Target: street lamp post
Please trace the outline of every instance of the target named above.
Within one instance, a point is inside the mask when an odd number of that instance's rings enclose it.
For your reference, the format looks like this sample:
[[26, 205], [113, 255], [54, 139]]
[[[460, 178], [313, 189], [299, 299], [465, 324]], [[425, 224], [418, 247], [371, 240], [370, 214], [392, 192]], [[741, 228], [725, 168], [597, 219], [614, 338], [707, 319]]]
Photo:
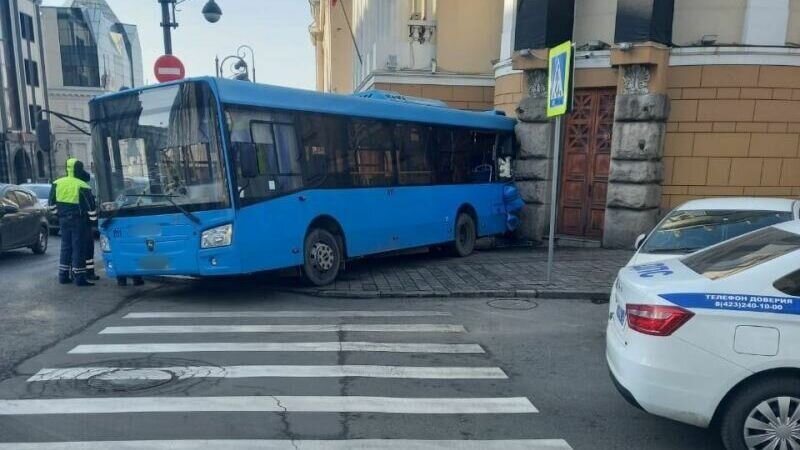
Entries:
[[216, 71], [219, 77], [224, 77], [224, 67], [227, 61], [232, 60], [237, 60], [233, 65], [233, 70], [234, 70], [232, 78], [245, 81], [250, 81], [249, 76], [249, 67], [245, 59], [238, 55], [229, 55], [222, 59], [217, 65]]
[[[250, 75], [252, 72], [252, 81], [256, 83], [256, 73], [254, 51], [249, 45], [242, 45], [238, 47], [236, 54], [227, 56], [220, 62], [219, 57], [215, 57], [215, 72], [217, 77], [224, 77], [224, 64], [231, 59], [236, 60], [236, 62], [233, 66], [234, 71], [233, 78], [241, 80], [250, 81]], [[248, 64], [246, 59], [249, 50], [250, 62], [252, 63]]]
[[247, 56], [247, 51], [249, 51], [251, 63], [250, 68], [252, 72], [252, 80], [255, 84], [256, 80], [256, 72], [254, 50], [248, 45], [241, 45], [237, 50], [237, 55], [244, 60], [244, 57]]
[[[178, 24], [175, 17], [175, 9], [176, 5], [188, 0], [158, 0], [161, 6], [162, 20], [160, 25], [163, 29], [164, 50], [166, 55], [172, 55], [172, 47], [171, 32], [172, 28], [177, 28]], [[216, 23], [221, 18], [222, 14], [221, 8], [216, 4], [215, 0], [208, 0], [202, 10], [202, 14], [209, 23]]]

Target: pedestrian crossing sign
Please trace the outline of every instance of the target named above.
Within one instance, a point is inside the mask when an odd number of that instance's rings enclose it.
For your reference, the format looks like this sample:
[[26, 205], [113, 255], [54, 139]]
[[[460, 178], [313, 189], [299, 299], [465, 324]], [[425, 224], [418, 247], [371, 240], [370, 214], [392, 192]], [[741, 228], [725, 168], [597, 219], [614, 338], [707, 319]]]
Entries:
[[568, 110], [571, 95], [572, 55], [572, 41], [567, 41], [549, 50], [547, 112], [548, 117], [559, 116], [565, 114]]

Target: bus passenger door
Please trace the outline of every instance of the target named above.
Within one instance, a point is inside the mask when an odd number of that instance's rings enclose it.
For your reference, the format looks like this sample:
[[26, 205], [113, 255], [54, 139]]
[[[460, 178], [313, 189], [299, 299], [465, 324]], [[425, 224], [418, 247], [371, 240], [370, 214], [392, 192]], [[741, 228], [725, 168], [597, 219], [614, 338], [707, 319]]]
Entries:
[[297, 225], [302, 206], [298, 194], [303, 186], [300, 156], [294, 124], [290, 115], [268, 112], [257, 112], [242, 110], [231, 110], [231, 141], [234, 147], [234, 158], [238, 160], [237, 143], [247, 143], [255, 146], [255, 176], [243, 178], [241, 168], [241, 160], [237, 165], [237, 187], [239, 208], [235, 235], [240, 252], [243, 271], [257, 271], [302, 264], [302, 232]]

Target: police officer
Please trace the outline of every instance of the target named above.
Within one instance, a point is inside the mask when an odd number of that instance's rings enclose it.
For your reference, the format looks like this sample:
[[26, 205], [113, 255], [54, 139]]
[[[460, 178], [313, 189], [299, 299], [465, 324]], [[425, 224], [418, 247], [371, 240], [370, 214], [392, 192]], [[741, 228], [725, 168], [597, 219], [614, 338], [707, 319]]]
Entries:
[[[97, 223], [97, 210], [90, 210], [86, 216], [87, 221], [84, 227], [85, 236], [83, 237], [86, 275], [87, 280], [92, 281], [96, 281], [100, 279], [96, 274], [95, 270], [94, 255], [94, 227]], [[76, 170], [75, 176], [88, 184], [90, 182], [91, 176], [86, 170]], [[96, 205], [96, 199], [91, 191], [87, 194], [91, 196], [91, 203]]]
[[85, 229], [89, 220], [89, 212], [96, 209], [89, 185], [77, 176], [83, 176], [84, 169], [83, 163], [75, 158], [69, 158], [66, 163], [66, 176], [54, 181], [50, 195], [50, 202], [51, 208], [57, 211], [62, 239], [58, 277], [61, 284], [67, 284], [74, 280], [76, 286], [94, 286], [87, 280], [85, 265], [85, 240], [87, 235]]

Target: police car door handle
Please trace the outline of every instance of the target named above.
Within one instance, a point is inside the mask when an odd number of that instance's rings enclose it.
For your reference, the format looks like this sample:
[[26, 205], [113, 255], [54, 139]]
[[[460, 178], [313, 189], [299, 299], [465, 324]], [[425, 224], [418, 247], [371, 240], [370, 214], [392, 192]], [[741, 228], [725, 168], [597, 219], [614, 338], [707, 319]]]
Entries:
[[297, 197], [300, 202], [304, 202], [308, 199], [305, 196], [301, 195]]

